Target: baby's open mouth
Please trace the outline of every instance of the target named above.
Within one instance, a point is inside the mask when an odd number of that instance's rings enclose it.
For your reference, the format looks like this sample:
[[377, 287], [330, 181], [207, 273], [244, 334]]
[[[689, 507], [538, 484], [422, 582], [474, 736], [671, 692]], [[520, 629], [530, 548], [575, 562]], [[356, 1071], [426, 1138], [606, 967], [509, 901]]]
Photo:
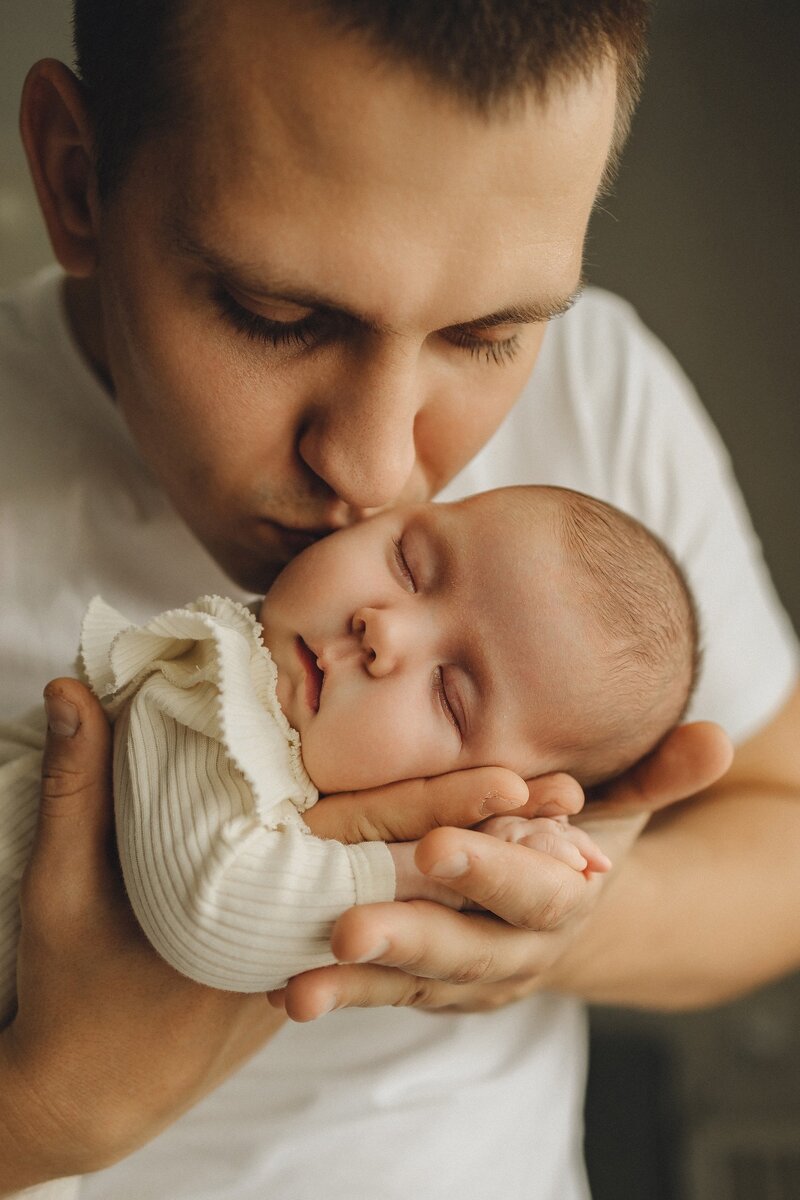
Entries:
[[297, 649], [305, 674], [305, 697], [309, 708], [314, 712], [318, 711], [320, 703], [320, 697], [324, 680], [324, 674], [317, 664], [317, 657], [298, 634], [296, 641]]

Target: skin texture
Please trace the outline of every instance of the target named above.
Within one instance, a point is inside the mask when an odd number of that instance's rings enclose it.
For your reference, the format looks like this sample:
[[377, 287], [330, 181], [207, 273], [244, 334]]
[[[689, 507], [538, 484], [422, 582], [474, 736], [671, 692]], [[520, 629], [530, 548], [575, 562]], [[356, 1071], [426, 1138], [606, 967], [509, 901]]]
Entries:
[[[395, 502], [421, 500], [453, 474], [500, 422], [534, 363], [545, 330], [541, 323], [477, 325], [475, 320], [515, 303], [564, 301], [578, 283], [584, 231], [609, 141], [613, 106], [610, 72], [554, 90], [548, 103], [483, 123], [402, 72], [380, 67], [350, 43], [331, 44], [287, 13], [265, 32], [244, 0], [215, 7], [210, 41], [221, 66], [196, 66], [194, 137], [177, 131], [143, 145], [112, 204], [99, 205], [92, 168], [90, 126], [79, 89], [65, 67], [47, 60], [31, 69], [22, 101], [22, 132], [55, 254], [71, 277], [66, 299], [75, 334], [99, 374], [110, 381], [141, 451], [195, 533], [235, 578], [261, 590], [308, 537], [289, 530], [334, 529]], [[97, 704], [76, 684], [61, 680], [55, 691], [72, 702], [79, 733], [50, 738], [40, 828], [23, 895], [19, 1014], [0, 1038], [0, 1192], [120, 1158], [173, 1119], [273, 1032], [277, 1022], [256, 997], [217, 997], [163, 972], [131, 923], [109, 855], [109, 740]], [[483, 837], [470, 827], [505, 804], [575, 804], [576, 784], [564, 777], [531, 783], [497, 769], [400, 784], [367, 796], [340, 795], [313, 809], [311, 825], [328, 836], [420, 839], [417, 863], [510, 924], [421, 903], [351, 910], [333, 932], [339, 958], [376, 957], [375, 965], [340, 966], [294, 980], [282, 1001], [298, 1020], [346, 1003], [489, 1009], [554, 980], [553, 965], [580, 941], [600, 885], [528, 847]], [[798, 817], [785, 798], [797, 783], [796, 717], [793, 738], [759, 734], [754, 772], [733, 775], [738, 791], [715, 797], [724, 844], [690, 814], [672, 827], [696, 835], [693, 885], [717, 890], [732, 918], [670, 889], [670, 912], [708, 944], [703, 972], [694, 971], [691, 996], [717, 995], [721, 955], [742, 964], [738, 920], [746, 907], [767, 920], [777, 898], [763, 892]], [[719, 729], [697, 726], [678, 732], [606, 797], [618, 812], [604, 845], [618, 862], [650, 811], [709, 786], [729, 765], [730, 747]], [[318, 345], [272, 347], [246, 334], [215, 307], [222, 281], [239, 307], [277, 322], [300, 319], [309, 297], [286, 296], [298, 283], [361, 314]], [[618, 946], [608, 979], [596, 954], [591, 991], [614, 990], [636, 1001], [648, 972], [650, 990], [689, 973], [684, 942], [659, 959], [644, 938]], [[642, 838], [629, 860], [669, 886], [686, 846], [665, 827], [659, 841]], [[750, 846], [752, 799], [758, 798], [760, 839], [747, 874], [739, 875], [743, 846]], [[785, 969], [797, 949], [789, 933], [759, 970]], [[510, 363], [471, 342], [505, 342], [513, 332], [520, 342]], [[647, 892], [634, 902], [641, 930], [659, 926]], [[197, 236], [238, 268], [213, 269]], [[561, 987], [588, 990], [585, 971], [559, 977]]]

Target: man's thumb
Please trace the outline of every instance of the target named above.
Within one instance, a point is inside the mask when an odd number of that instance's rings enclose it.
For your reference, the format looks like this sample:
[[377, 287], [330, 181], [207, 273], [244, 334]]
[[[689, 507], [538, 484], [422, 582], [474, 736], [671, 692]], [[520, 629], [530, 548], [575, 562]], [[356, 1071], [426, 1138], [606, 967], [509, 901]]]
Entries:
[[[48, 723], [42, 769], [41, 800], [35, 842], [35, 854], [45, 856], [59, 847], [68, 853], [80, 853], [79, 844], [91, 829], [90, 843], [105, 840], [112, 817], [111, 790], [111, 735], [107, 720], [98, 701], [87, 688], [74, 679], [60, 678], [49, 683], [45, 689], [44, 700]], [[78, 826], [88, 826], [77, 839], [77, 844], [70, 844], [78, 832]]]

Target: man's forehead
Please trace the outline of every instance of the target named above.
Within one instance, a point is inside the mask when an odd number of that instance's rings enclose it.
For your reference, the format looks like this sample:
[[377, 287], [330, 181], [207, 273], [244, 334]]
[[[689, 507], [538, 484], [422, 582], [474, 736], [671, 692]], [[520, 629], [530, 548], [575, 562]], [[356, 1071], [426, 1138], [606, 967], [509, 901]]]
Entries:
[[497, 323], [497, 313], [510, 308], [535, 320], [546, 319], [568, 307], [579, 281], [583, 239], [613, 129], [614, 77], [579, 81], [543, 102], [535, 97], [513, 115], [481, 117], [405, 69], [383, 62], [352, 38], [319, 31], [289, 5], [282, 21], [268, 21], [261, 6], [239, 1], [209, 10], [205, 42], [213, 42], [194, 69], [198, 111], [185, 128], [179, 170], [173, 170], [171, 226], [179, 242], [253, 291], [352, 312], [366, 324], [434, 329], [483, 320]]
[[[615, 115], [614, 68], [605, 63], [589, 77], [579, 76], [543, 97], [532, 89], [514, 111], [482, 115], [440, 87], [436, 88], [410, 68], [381, 57], [353, 36], [333, 33], [309, 15], [309, 5], [256, 4], [240, 0], [209, 10], [205, 38], [199, 39], [193, 85], [202, 118], [196, 127], [205, 139], [217, 129], [225, 149], [256, 152], [246, 169], [257, 174], [264, 149], [279, 151], [283, 169], [312, 170], [334, 184], [343, 169], [352, 181], [360, 172], [393, 188], [412, 177], [415, 189], [438, 195], [453, 178], [462, 194], [482, 194], [490, 203], [497, 190], [498, 173], [515, 166], [505, 179], [506, 189], [524, 196], [542, 175], [554, 176], [545, 186], [558, 189], [569, 204], [582, 158], [591, 157], [600, 177]], [[582, 128], [589, 135], [582, 146], [575, 133]], [[281, 20], [270, 19], [271, 9], [281, 9]]]

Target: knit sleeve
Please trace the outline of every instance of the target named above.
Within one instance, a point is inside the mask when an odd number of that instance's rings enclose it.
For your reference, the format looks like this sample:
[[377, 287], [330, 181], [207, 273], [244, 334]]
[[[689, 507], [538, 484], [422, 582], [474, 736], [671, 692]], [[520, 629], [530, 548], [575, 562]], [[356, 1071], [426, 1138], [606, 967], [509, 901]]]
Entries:
[[332, 923], [347, 907], [394, 897], [394, 868], [386, 845], [378, 842], [350, 846], [313, 837], [299, 814], [317, 798], [299, 755], [299, 740], [276, 704], [274, 665], [260, 642], [259, 630], [250, 613], [232, 602], [206, 598], [137, 629], [103, 606], [87, 617], [83, 642], [85, 667], [115, 719], [114, 784], [119, 855], [132, 908], [154, 948], [176, 969], [207, 986], [250, 993], [280, 987], [294, 974], [334, 961], [329, 942]]
[[20, 924], [18, 896], [21, 878], [31, 850], [39, 801], [44, 730], [43, 711], [41, 707], [14, 724], [8, 723], [0, 726], [0, 1028], [13, 1016], [16, 995], [16, 963]]

